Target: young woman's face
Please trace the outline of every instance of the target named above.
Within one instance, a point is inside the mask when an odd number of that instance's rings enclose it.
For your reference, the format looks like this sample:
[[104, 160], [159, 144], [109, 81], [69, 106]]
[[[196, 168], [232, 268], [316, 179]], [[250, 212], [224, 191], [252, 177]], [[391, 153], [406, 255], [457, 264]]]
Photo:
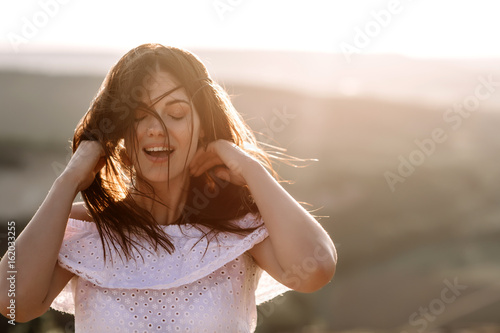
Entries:
[[[147, 86], [149, 95], [143, 102], [160, 117], [168, 131], [168, 135], [159, 120], [147, 112], [139, 109], [135, 111], [135, 131], [136, 139], [135, 152], [131, 150], [132, 145], [126, 143], [127, 153], [131, 156], [135, 169], [139, 176], [151, 183], [166, 182], [188, 176], [188, 166], [196, 151], [200, 133], [200, 122], [198, 114], [194, 109], [184, 88], [180, 87], [175, 78], [167, 72], [159, 71], [154, 75]], [[171, 92], [164, 97], [160, 97], [167, 92]]]

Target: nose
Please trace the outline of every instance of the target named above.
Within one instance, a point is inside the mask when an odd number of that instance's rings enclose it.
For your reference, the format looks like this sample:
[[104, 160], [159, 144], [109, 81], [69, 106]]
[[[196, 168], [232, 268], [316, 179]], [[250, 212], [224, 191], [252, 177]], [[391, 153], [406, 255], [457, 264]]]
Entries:
[[148, 124], [147, 131], [147, 135], [150, 136], [164, 136], [165, 132], [164, 131], [163, 125], [159, 120], [152, 116]]

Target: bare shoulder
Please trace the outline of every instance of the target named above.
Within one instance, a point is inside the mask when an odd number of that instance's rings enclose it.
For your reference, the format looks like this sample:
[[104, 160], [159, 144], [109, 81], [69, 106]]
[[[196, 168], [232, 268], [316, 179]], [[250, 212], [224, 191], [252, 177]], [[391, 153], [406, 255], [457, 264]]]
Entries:
[[84, 202], [78, 202], [73, 204], [71, 210], [70, 214], [70, 218], [84, 221], [93, 222], [92, 216], [90, 215]]

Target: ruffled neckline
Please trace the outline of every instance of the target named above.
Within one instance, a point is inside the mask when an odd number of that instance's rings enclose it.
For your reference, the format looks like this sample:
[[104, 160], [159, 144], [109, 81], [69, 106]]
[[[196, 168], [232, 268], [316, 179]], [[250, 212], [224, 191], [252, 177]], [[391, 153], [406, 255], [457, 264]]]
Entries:
[[[186, 236], [186, 234], [189, 236], [198, 236], [197, 230], [200, 236], [204, 235], [199, 228], [207, 230], [209, 229], [202, 225], [196, 226], [190, 223], [185, 224], [171, 224], [165, 225], [159, 224], [158, 226], [162, 228], [169, 236]], [[85, 231], [97, 231], [97, 227], [96, 223], [92, 221], [88, 221], [79, 219], [69, 218], [67, 226], [74, 227], [78, 228]]]
[[177, 287], [200, 279], [243, 254], [256, 244], [264, 240], [269, 235], [262, 221], [250, 213], [235, 222], [242, 228], [259, 227], [254, 231], [244, 236], [232, 233], [222, 232], [218, 235], [217, 240], [207, 241], [202, 230], [190, 224], [161, 225], [170, 237], [175, 247], [175, 251], [171, 254], [162, 248], [155, 252], [148, 243], [140, 247], [141, 253], [132, 248], [132, 256], [136, 259], [123, 263], [119, 255], [113, 247], [108, 250], [105, 263], [103, 259], [104, 255], [101, 241], [95, 223], [76, 219], [69, 219], [65, 236], [58, 259], [61, 266], [81, 277], [101, 287], [135, 289], [139, 286], [150, 289], [165, 289]]

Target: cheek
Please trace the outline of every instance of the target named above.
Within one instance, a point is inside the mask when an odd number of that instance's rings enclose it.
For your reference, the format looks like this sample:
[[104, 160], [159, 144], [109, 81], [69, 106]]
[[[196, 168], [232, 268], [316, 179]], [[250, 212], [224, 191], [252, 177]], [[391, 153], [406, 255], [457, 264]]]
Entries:
[[200, 136], [199, 128], [199, 124], [195, 123], [193, 128], [193, 132], [191, 132], [191, 127], [187, 133], [186, 134], [184, 139], [186, 143], [186, 147], [188, 151], [188, 160], [192, 160], [192, 159], [196, 153], [199, 147], [199, 134]]
[[182, 139], [186, 146], [191, 147], [191, 148], [196, 150], [198, 144], [200, 133], [200, 123], [198, 118], [197, 116], [192, 120], [193, 122], [192, 124], [190, 119], [184, 124], [184, 128], [182, 134]]
[[135, 125], [135, 135], [137, 139], [138, 140], [142, 139], [145, 135], [147, 130], [147, 124], [146, 126], [145, 122], [139, 122], [141, 123]]
[[198, 145], [199, 140], [203, 135], [203, 130], [202, 130], [200, 121], [199, 117], [196, 112], [195, 115], [193, 125], [193, 142], [195, 146], [195, 149]]
[[184, 138], [185, 146], [189, 151], [189, 156], [192, 157], [196, 152], [198, 148], [198, 136], [197, 132], [193, 132], [195, 133], [187, 133]]

